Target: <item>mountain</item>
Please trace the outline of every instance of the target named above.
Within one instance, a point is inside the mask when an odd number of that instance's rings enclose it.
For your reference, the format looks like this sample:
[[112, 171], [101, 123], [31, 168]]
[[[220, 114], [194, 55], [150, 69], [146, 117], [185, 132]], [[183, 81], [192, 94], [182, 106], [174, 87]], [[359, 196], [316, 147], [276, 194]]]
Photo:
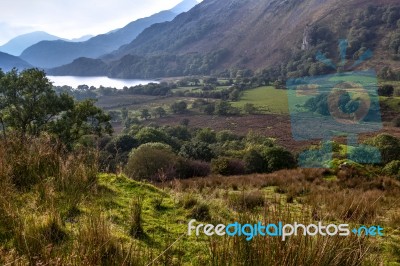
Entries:
[[21, 59], [17, 57], [6, 53], [0, 52], [0, 67], [2, 70], [2, 71], [6, 72], [10, 71], [14, 67], [20, 70], [24, 70], [23, 69], [32, 67], [30, 64]]
[[[396, 69], [400, 69], [400, 4], [398, 0], [313, 0], [300, 1], [296, 0], [205, 0], [188, 12], [180, 14], [173, 21], [153, 25], [145, 30], [132, 42], [101, 58], [108, 66], [108, 76], [120, 78], [148, 78], [189, 75], [209, 75], [215, 73], [231, 74], [233, 70], [246, 69], [255, 71], [264, 70], [265, 80], [290, 77], [298, 77], [325, 73], [329, 70], [327, 66], [316, 60], [317, 52], [322, 51], [321, 56], [331, 57], [335, 62], [340, 61], [338, 43], [340, 39], [348, 39], [348, 51], [347, 59], [353, 60], [363, 57], [367, 59], [365, 52], [369, 49], [373, 49], [375, 57], [361, 66], [380, 69], [384, 66], [390, 66]], [[79, 63], [68, 66], [68, 68], [80, 69]], [[57, 73], [64, 72], [62, 66]]]
[[[36, 44], [28, 48], [22, 53], [21, 58], [36, 66], [46, 68], [56, 67], [62, 65], [70, 63], [74, 60], [81, 57], [88, 57], [95, 58], [113, 51], [117, 49], [121, 46], [130, 42], [134, 39], [146, 28], [154, 24], [172, 20], [177, 14], [173, 11], [163, 11], [149, 17], [140, 19], [130, 23], [123, 28], [109, 32], [109, 33], [96, 36], [84, 42], [52, 41], [44, 41]], [[180, 11], [189, 9], [198, 2], [191, 0], [185, 0], [172, 10], [176, 10]]]
[[74, 42], [83, 42], [88, 40], [93, 37], [95, 36], [92, 35], [86, 35], [82, 36], [78, 38], [74, 38], [69, 40], [69, 41]]
[[183, 1], [173, 8], [170, 11], [176, 14], [178, 14], [189, 11], [192, 8], [198, 4], [197, 0], [187, 0]]
[[51, 41], [60, 39], [62, 39], [58, 37], [47, 33], [42, 31], [38, 31], [30, 33], [29, 33], [18, 36], [12, 39], [8, 42], [0, 47], [0, 51], [6, 53], [16, 56], [18, 56], [27, 48], [41, 41], [46, 41], [44, 40]]

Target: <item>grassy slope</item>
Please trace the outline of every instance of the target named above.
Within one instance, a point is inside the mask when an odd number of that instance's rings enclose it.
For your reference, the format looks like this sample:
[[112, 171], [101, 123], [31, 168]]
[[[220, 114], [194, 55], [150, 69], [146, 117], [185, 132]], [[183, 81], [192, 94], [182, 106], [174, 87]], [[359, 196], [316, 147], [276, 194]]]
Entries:
[[288, 114], [288, 106], [287, 95], [285, 90], [277, 90], [270, 86], [266, 87], [261, 87], [247, 91], [245, 91], [239, 102], [232, 103], [236, 107], [243, 107], [247, 103], [255, 104], [254, 105], [262, 110], [267, 113]]

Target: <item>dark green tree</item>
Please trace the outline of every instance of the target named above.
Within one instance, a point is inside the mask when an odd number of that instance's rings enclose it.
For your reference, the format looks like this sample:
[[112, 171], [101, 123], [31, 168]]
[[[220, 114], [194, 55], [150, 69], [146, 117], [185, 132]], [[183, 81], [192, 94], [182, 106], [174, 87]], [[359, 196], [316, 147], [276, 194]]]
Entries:
[[160, 107], [158, 107], [154, 109], [154, 113], [155, 115], [160, 117], [161, 118], [165, 116], [166, 116], [166, 112], [164, 108]]
[[147, 120], [152, 117], [151, 116], [151, 115], [148, 109], [142, 109], [141, 112], [141, 118]]
[[186, 112], [187, 111], [187, 107], [188, 107], [186, 102], [182, 101], [178, 101], [180, 102], [176, 102], [171, 105], [171, 111], [175, 114], [182, 114]]
[[268, 172], [272, 172], [277, 171], [283, 169], [288, 169], [295, 168], [296, 166], [296, 161], [293, 155], [288, 151], [280, 147], [274, 147], [270, 148], [267, 148], [262, 154], [267, 163], [267, 166]]
[[71, 145], [85, 135], [92, 135], [101, 136], [105, 134], [111, 134], [113, 131], [112, 126], [110, 123], [110, 116], [106, 114], [99, 108], [95, 106], [95, 100], [85, 100], [85, 101], [77, 103], [69, 110], [60, 115], [60, 118], [52, 122], [49, 126], [49, 131], [55, 134], [66, 144], [70, 146]]
[[49, 123], [57, 119], [61, 112], [67, 111], [74, 107], [74, 102], [72, 98], [66, 94], [57, 95], [53, 89], [52, 85], [46, 76], [44, 72], [37, 69], [31, 69], [25, 70], [19, 73], [15, 68], [6, 74], [1, 73], [0, 78], [0, 122], [5, 136], [8, 129], [18, 131], [21, 136], [30, 135], [37, 135], [41, 132], [47, 129]]
[[204, 142], [198, 141], [194, 141], [196, 142], [191, 142], [183, 145], [180, 150], [179, 155], [186, 158], [191, 159], [205, 161], [211, 161], [215, 156], [212, 150], [208, 144]]

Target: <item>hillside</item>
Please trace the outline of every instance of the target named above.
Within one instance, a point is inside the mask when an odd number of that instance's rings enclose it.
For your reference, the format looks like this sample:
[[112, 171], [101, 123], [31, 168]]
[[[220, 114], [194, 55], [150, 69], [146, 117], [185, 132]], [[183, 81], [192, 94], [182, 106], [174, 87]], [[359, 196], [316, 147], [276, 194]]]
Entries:
[[[172, 20], [178, 13], [175, 13], [173, 8], [172, 11], [163, 11], [146, 18], [139, 19], [130, 23], [124, 27], [110, 32], [109, 33], [96, 36], [84, 42], [54, 41], [44, 41], [36, 44], [28, 48], [21, 54], [21, 58], [38, 67], [47, 68], [55, 67], [70, 63], [74, 60], [80, 57], [87, 57], [96, 58], [100, 56], [111, 52], [117, 49], [121, 46], [130, 42], [134, 39], [146, 28], [154, 24]], [[198, 3], [192, 0], [184, 0], [181, 6], [177, 7], [176, 11], [181, 11], [193, 6], [193, 5]]]
[[0, 52], [0, 68], [5, 72], [9, 71], [14, 67], [21, 70], [27, 68], [32, 67], [30, 64], [19, 58], [15, 56], [5, 53]]
[[[335, 0], [308, 0], [299, 2], [294, 0], [281, 1], [275, 0], [263, 1], [251, 0], [239, 1], [205, 0], [190, 11], [177, 16], [173, 21], [154, 25], [142, 32], [135, 40], [109, 55], [102, 57], [110, 66], [109, 75], [113, 77], [136, 78], [206, 74], [217, 73], [227, 69], [235, 68], [256, 70], [273, 67], [285, 62], [285, 76], [289, 72], [299, 75], [309, 74], [312, 64], [304, 65], [305, 61], [313, 63], [318, 72], [324, 67], [316, 63], [315, 56], [318, 49], [326, 52], [333, 57], [337, 57], [338, 39], [349, 39], [351, 48], [348, 57], [352, 60], [354, 52], [358, 56], [369, 47], [378, 55], [371, 62], [379, 67], [390, 64], [397, 68], [399, 64], [391, 59], [398, 53], [389, 49], [389, 44], [393, 42], [392, 38], [398, 31], [397, 22], [400, 17], [399, 9], [389, 7], [399, 3], [393, 0], [376, 1], [354, 0], [349, 1]], [[302, 51], [303, 41], [307, 44]]]
[[27, 48], [39, 42], [44, 41], [52, 41], [61, 39], [62, 38], [47, 33], [42, 31], [36, 31], [38, 32], [34, 32], [21, 35], [16, 37], [12, 39], [8, 42], [0, 47], [0, 51], [6, 53], [16, 56], [18, 56]]

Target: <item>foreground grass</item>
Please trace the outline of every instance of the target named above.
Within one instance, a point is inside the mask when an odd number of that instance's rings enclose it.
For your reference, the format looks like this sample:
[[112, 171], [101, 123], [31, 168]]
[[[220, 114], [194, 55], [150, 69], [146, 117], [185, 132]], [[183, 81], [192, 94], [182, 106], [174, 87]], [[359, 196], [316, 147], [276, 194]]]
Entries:
[[[0, 186], [2, 193], [0, 199], [0, 264], [5, 265], [377, 265], [385, 262], [392, 265], [399, 263], [400, 246], [398, 224], [400, 220], [400, 207], [397, 198], [400, 191], [400, 184], [394, 179], [379, 176], [379, 169], [367, 171], [355, 169], [347, 171], [329, 171], [322, 169], [302, 169], [286, 170], [271, 174], [226, 177], [214, 176], [198, 179], [168, 181], [156, 186], [131, 180], [122, 175], [98, 174], [95, 161], [96, 154], [85, 151], [65, 153], [49, 138], [38, 138], [22, 142], [10, 140], [6, 143], [0, 142]], [[385, 227], [386, 237], [376, 239], [361, 237], [291, 237], [286, 243], [275, 237], [257, 237], [248, 242], [242, 237], [206, 237], [186, 236], [187, 224], [190, 219], [213, 224], [238, 222], [247, 223], [266, 222], [294, 222], [315, 223], [319, 221], [357, 225], [380, 225]]]

